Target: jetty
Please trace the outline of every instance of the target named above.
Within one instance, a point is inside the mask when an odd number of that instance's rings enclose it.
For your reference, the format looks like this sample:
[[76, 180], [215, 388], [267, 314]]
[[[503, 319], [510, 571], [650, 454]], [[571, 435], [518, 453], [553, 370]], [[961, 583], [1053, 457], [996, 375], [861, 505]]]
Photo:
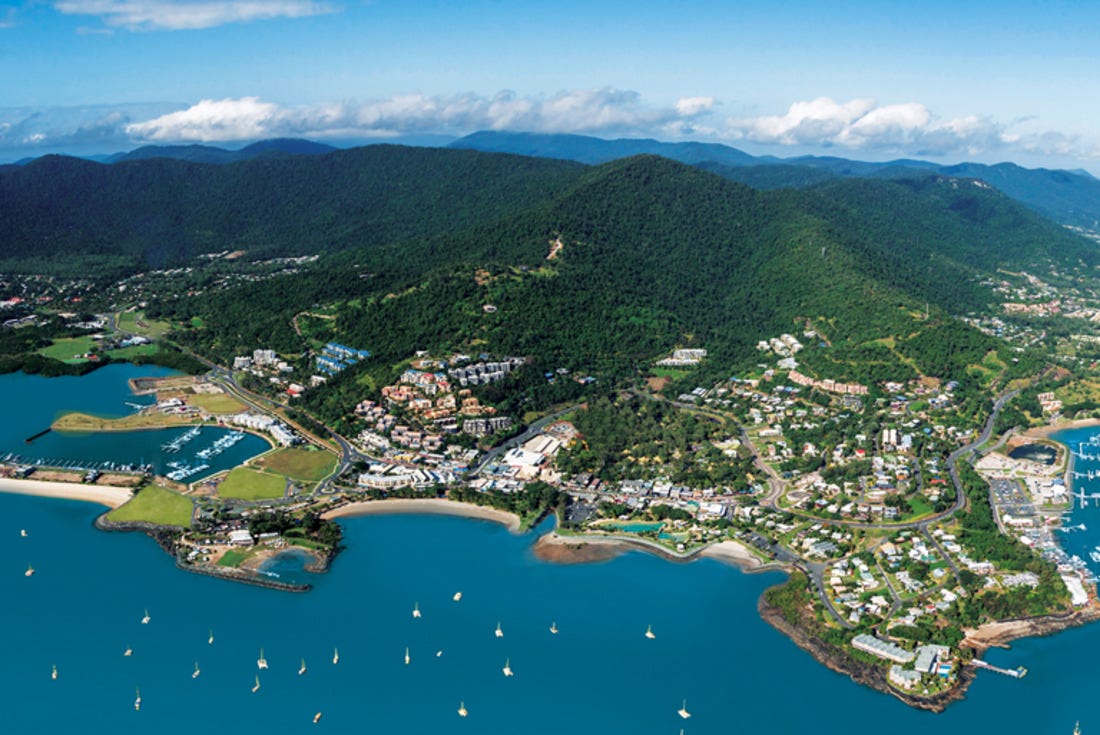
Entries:
[[1027, 673], [1027, 669], [1022, 666], [1012, 669], [999, 667], [988, 663], [980, 659], [973, 659], [970, 663], [974, 667], [991, 671], [1014, 678], [1023, 678]]

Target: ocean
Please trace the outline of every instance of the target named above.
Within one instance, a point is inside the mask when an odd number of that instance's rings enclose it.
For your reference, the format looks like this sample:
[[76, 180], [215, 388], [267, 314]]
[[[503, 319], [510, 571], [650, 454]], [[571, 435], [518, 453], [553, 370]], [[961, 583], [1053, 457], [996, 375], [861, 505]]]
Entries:
[[[940, 715], [918, 711], [826, 669], [759, 618], [755, 601], [782, 574], [747, 574], [713, 559], [675, 564], [638, 551], [598, 564], [562, 566], [541, 562], [531, 552], [538, 532], [517, 536], [490, 522], [433, 516], [379, 516], [343, 520], [346, 547], [326, 575], [308, 575], [292, 557], [272, 569], [285, 578], [307, 578], [315, 589], [297, 594], [242, 585], [182, 571], [145, 535], [98, 532], [91, 524], [102, 509], [88, 503], [0, 494], [0, 624], [7, 633], [0, 670], [4, 732], [21, 733], [367, 732], [433, 733], [723, 734], [749, 730], [827, 735], [879, 729], [902, 735], [987, 732], [1069, 735], [1079, 718], [1084, 732], [1100, 731], [1092, 651], [1100, 652], [1100, 626], [1091, 626], [989, 652], [988, 661], [1005, 666], [1026, 665], [1031, 673], [1021, 681], [983, 671], [964, 699]], [[1088, 527], [1097, 509], [1080, 510]], [[270, 668], [256, 668], [261, 647]], [[676, 714], [685, 698], [691, 719]], [[502, 675], [506, 660], [516, 675]], [[141, 711], [132, 706], [140, 688]], [[657, 638], [643, 637], [649, 624]], [[29, 562], [37, 574], [23, 576]]]

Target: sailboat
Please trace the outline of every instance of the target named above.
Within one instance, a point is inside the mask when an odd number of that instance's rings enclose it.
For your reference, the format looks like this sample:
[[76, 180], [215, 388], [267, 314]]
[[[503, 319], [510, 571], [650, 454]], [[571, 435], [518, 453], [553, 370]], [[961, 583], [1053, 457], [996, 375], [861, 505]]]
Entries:
[[209, 632], [208, 640], [208, 644], [212, 645], [214, 641], [214, 635], [212, 629]]
[[136, 698], [134, 702], [134, 707], [135, 711], [140, 711], [142, 700], [140, 693], [140, 689], [136, 689]]
[[460, 702], [460, 706], [457, 711], [460, 717], [467, 717], [469, 711], [464, 707], [464, 702]]
[[58, 678], [58, 670], [56, 665], [52, 665], [51, 679], [53, 680], [57, 680]]
[[461, 600], [463, 592], [459, 591], [453, 595], [453, 601], [457, 602]]
[[259, 657], [257, 660], [258, 669], [268, 669], [268, 663], [264, 655], [263, 649], [261, 647]]
[[687, 719], [691, 717], [691, 713], [686, 709], [686, 699], [684, 699], [681, 707], [678, 711], [678, 713], [683, 719]]
[[28, 535], [27, 531], [25, 529], [21, 529], [20, 533], [21, 537], [27, 537]]
[[298, 671], [298, 675], [304, 675], [307, 670], [306, 664], [303, 657], [301, 661], [300, 667]]
[[196, 660], [194, 667], [194, 670], [192, 674], [192, 679], [197, 679], [200, 674], [200, 669], [198, 664]]
[[437, 658], [441, 657], [443, 653], [442, 649], [438, 650], [437, 649], [436, 656]]
[[651, 625], [649, 625], [644, 635], [648, 639], [655, 639], [655, 635], [652, 631]]
[[338, 649], [334, 647], [334, 653], [333, 657], [332, 662], [334, 665], [338, 664], [339, 660], [339, 656]]
[[551, 633], [556, 635], [559, 631], [556, 625], [556, 622], [552, 622], [552, 623], [549, 629]]
[[28, 563], [28, 567], [25, 573], [25, 577], [30, 577], [34, 575], [35, 571], [32, 565]]
[[141, 624], [145, 625], [149, 623], [151, 619], [148, 611], [146, 607], [144, 612], [144, 616], [141, 620]]
[[495, 637], [500, 638], [504, 636], [501, 625], [500, 621], [498, 621], [498, 624], [495, 630]]
[[125, 650], [123, 655], [125, 656], [123, 657], [131, 657], [133, 653], [133, 652], [132, 648], [128, 646]]
[[1081, 735], [1080, 724], [1079, 726], [1079, 721], [1078, 721], [1075, 726], [1073, 735]]
[[410, 648], [406, 647], [405, 652], [404, 661], [406, 665], [409, 665], [411, 660], [410, 657], [409, 649]]
[[506, 659], [505, 665], [502, 670], [505, 677], [513, 677], [514, 673], [510, 666], [510, 659]]
[[314, 716], [312, 722], [316, 725], [320, 720], [322, 716], [322, 712], [317, 712]]
[[260, 688], [260, 681], [258, 675], [255, 678], [255, 683], [251, 690], [253, 693], [257, 692]]
[[412, 618], [421, 618], [421, 613], [419, 609], [418, 603], [414, 603], [414, 608], [412, 612]]

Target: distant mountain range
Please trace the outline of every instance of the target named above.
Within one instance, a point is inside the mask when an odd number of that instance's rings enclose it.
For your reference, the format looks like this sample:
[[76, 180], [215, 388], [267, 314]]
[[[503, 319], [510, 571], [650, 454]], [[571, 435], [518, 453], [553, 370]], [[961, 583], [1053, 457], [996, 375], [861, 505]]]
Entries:
[[855, 161], [842, 158], [810, 156], [781, 159], [769, 156], [753, 156], [735, 148], [719, 144], [669, 143], [648, 139], [628, 139], [606, 140], [588, 136], [483, 131], [452, 142], [449, 147], [573, 160], [590, 164], [598, 164], [637, 154], [652, 154], [704, 168], [730, 179], [761, 189], [803, 188], [840, 178], [910, 178], [920, 175], [937, 175], [980, 179], [1058, 223], [1100, 232], [1100, 181], [1083, 171], [1029, 169], [1010, 163], [991, 165], [968, 163], [947, 166], [918, 160], [902, 159], [880, 163]]

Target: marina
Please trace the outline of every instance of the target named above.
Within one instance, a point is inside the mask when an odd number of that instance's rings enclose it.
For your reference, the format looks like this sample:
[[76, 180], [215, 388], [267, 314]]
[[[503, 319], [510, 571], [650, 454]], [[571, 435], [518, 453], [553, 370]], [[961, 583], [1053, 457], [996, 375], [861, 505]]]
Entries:
[[162, 452], [169, 453], [177, 453], [188, 443], [199, 436], [202, 428], [197, 426], [190, 429], [183, 434], [164, 444], [160, 448]]

